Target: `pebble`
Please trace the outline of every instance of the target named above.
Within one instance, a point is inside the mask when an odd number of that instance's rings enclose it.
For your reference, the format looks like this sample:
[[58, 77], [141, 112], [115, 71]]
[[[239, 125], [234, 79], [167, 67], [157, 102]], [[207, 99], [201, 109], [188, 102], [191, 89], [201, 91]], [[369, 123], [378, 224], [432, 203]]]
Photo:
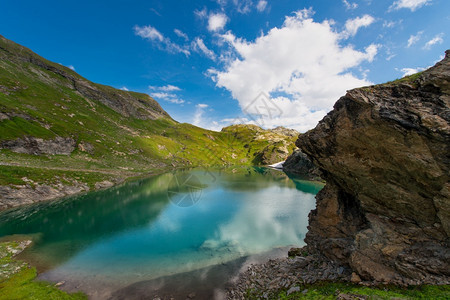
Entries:
[[289, 295], [293, 293], [298, 292], [300, 291], [300, 287], [296, 286], [295, 287], [291, 287], [287, 292], [287, 295]]

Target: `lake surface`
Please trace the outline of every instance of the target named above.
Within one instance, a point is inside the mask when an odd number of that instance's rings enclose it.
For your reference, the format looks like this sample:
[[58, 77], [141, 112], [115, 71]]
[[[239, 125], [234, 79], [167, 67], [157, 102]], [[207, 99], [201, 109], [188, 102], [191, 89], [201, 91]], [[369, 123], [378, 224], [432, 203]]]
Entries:
[[315, 194], [323, 187], [320, 183], [291, 178], [282, 172], [265, 168], [250, 167], [218, 171], [201, 170], [197, 169], [168, 173], [129, 183], [110, 189], [52, 202], [41, 203], [0, 213], [0, 237], [11, 236], [32, 238], [35, 243], [20, 256], [39, 268], [40, 278], [56, 282], [65, 281], [63, 288], [69, 291], [84, 291], [94, 299], [121, 298], [126, 294], [129, 298], [154, 295], [171, 295], [185, 299], [190, 291], [197, 293], [197, 298], [219, 296], [221, 288], [249, 262], [263, 260], [269, 257], [285, 256], [288, 247], [305, 245], [303, 240], [307, 231], [308, 214], [315, 206]]

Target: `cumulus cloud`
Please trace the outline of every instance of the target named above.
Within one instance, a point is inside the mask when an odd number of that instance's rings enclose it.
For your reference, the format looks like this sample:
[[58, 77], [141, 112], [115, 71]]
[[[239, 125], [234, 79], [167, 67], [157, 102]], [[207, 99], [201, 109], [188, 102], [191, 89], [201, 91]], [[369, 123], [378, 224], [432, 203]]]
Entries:
[[400, 9], [404, 8], [409, 9], [412, 11], [414, 11], [419, 8], [427, 4], [431, 3], [431, 0], [397, 0], [390, 6], [389, 11], [391, 11]]
[[362, 27], [366, 27], [372, 24], [375, 20], [372, 16], [366, 14], [361, 17], [355, 17], [357, 18], [347, 20], [345, 24], [345, 29], [343, 33], [342, 33], [344, 37], [346, 37], [355, 36], [358, 30]]
[[212, 13], [209, 15], [208, 22], [208, 30], [213, 32], [221, 30], [224, 28], [228, 20], [228, 18], [225, 14], [221, 13]]
[[126, 87], [124, 86], [120, 88], [120, 90], [127, 91], [128, 91], [130, 90]]
[[149, 25], [147, 26], [139, 26], [137, 25], [133, 28], [136, 35], [142, 37], [140, 38], [146, 39], [152, 42], [160, 48], [172, 53], [182, 53], [189, 57], [190, 54], [189, 50], [174, 43], [170, 39], [166, 37], [162, 34], [155, 28]]
[[206, 46], [203, 40], [203, 39], [197, 37], [192, 43], [192, 47], [195, 51], [200, 52], [204, 54], [209, 58], [212, 60], [216, 61], [216, 54]]
[[354, 9], [355, 9], [359, 6], [358, 5], [357, 3], [351, 3], [348, 1], [347, 0], [343, 0], [343, 4], [344, 4], [347, 10]]
[[423, 33], [423, 31], [419, 31], [416, 35], [411, 35], [408, 40], [407, 47], [408, 48], [417, 43], [420, 39]]
[[[368, 80], [358, 78], [350, 71], [365, 61], [372, 61], [377, 52], [378, 46], [373, 44], [369, 45], [362, 51], [355, 50], [350, 46], [341, 46], [342, 35], [336, 32], [329, 21], [316, 22], [311, 18], [312, 10], [300, 10], [293, 16], [286, 17], [282, 27], [272, 29], [252, 42], [236, 37], [230, 32], [221, 36], [230, 46], [237, 55], [230, 58], [224, 70], [209, 69], [209, 74], [218, 86], [230, 91], [234, 99], [238, 100], [240, 106], [252, 122], [267, 127], [281, 125], [305, 131], [315, 126], [318, 121], [331, 109], [335, 101], [349, 89], [369, 84]], [[262, 91], [267, 93], [269, 99], [257, 99]]]
[[256, 7], [259, 12], [263, 12], [266, 8], [268, 3], [266, 3], [268, 2], [264, 0], [260, 0], [257, 4]]
[[433, 45], [438, 44], [442, 44], [443, 42], [443, 33], [440, 33], [426, 43], [423, 48], [426, 49], [430, 49]]

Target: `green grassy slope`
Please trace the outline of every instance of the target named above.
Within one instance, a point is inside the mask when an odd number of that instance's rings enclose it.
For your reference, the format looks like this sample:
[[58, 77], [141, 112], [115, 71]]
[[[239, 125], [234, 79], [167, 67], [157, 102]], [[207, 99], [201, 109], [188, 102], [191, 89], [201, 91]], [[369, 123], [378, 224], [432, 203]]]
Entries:
[[[61, 178], [70, 179], [74, 177], [92, 187], [96, 182], [141, 175], [152, 171], [188, 166], [254, 165], [273, 162], [284, 157], [286, 148], [290, 152], [294, 146], [295, 136], [287, 136], [250, 126], [233, 126], [220, 132], [209, 131], [189, 124], [182, 124], [175, 121], [162, 109], [158, 103], [146, 94], [124, 91], [91, 82], [65, 67], [42, 58], [30, 50], [0, 36], [0, 185], [16, 185], [25, 184], [29, 178], [36, 184], [65, 182]], [[69, 155], [52, 155], [44, 153], [27, 154], [7, 146], [27, 137], [39, 138], [48, 141], [57, 137], [70, 138], [75, 141], [75, 147]], [[277, 152], [279, 146], [283, 148], [281, 152]]]

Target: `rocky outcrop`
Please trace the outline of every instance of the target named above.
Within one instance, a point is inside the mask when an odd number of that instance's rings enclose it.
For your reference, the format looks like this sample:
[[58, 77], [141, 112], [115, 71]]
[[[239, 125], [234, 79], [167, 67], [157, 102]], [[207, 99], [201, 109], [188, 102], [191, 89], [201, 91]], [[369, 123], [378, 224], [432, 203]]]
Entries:
[[0, 211], [6, 209], [27, 204], [30, 204], [42, 201], [52, 200], [63, 197], [89, 191], [90, 190], [87, 184], [81, 182], [73, 181], [70, 185], [61, 183], [51, 184], [37, 184], [33, 186], [29, 184], [25, 185], [11, 186], [0, 186]]
[[228, 138], [231, 142], [230, 147], [236, 140], [236, 144], [240, 144], [240, 141], [248, 141], [243, 147], [248, 149], [249, 153], [255, 150], [251, 149], [252, 145], [257, 145], [258, 149], [262, 145], [263, 147], [254, 152], [252, 162], [255, 165], [271, 165], [286, 160], [295, 147], [294, 143], [299, 133], [298, 131], [292, 129], [288, 129], [280, 126], [273, 129], [269, 129], [267, 130], [255, 125], [249, 124], [238, 124], [222, 128], [222, 132], [228, 135]]
[[286, 136], [297, 137], [299, 134], [299, 132], [294, 129], [292, 129], [286, 128], [282, 126], [279, 126], [273, 129], [270, 129], [270, 131], [278, 134]]
[[421, 74], [386, 84], [351, 90], [335, 104], [334, 109], [314, 129], [299, 137], [296, 143], [320, 169], [327, 182], [326, 186], [317, 196], [317, 207], [310, 215], [309, 231], [305, 240], [309, 246], [319, 250], [329, 258], [347, 264], [364, 280], [405, 284], [435, 283], [440, 284], [450, 284], [450, 250], [449, 246], [450, 220], [450, 51], [446, 51], [445, 59]]
[[303, 153], [300, 149], [295, 149], [293, 153], [289, 156], [283, 164], [283, 170], [287, 173], [295, 174], [302, 177], [312, 180], [321, 180], [321, 175], [320, 171], [312, 162], [307, 155]]
[[70, 155], [74, 151], [76, 147], [76, 143], [74, 139], [70, 138], [57, 137], [53, 139], [45, 140], [41, 138], [29, 137], [25, 137], [14, 140], [10, 140], [4, 141], [0, 143], [0, 149], [9, 149], [14, 152], [18, 153], [22, 153], [36, 155], [46, 154], [55, 155], [57, 154], [62, 155]]

